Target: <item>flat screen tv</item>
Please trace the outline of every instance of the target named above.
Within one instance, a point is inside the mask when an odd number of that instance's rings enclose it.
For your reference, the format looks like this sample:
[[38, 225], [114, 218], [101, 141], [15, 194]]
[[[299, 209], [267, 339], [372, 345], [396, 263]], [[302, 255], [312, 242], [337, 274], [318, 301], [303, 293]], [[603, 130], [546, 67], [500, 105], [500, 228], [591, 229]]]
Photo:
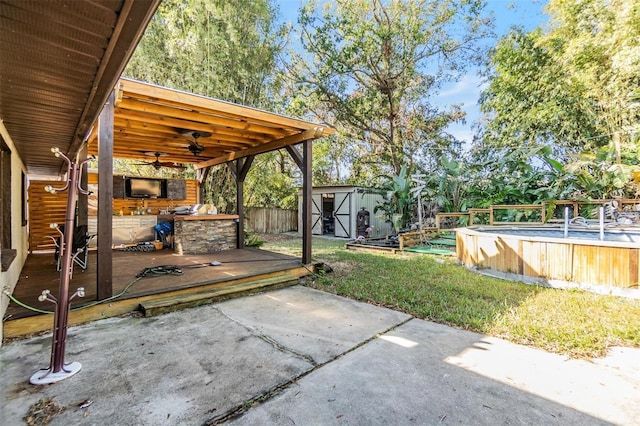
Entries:
[[162, 198], [163, 190], [162, 180], [158, 179], [132, 178], [129, 178], [127, 188], [128, 196], [134, 198]]

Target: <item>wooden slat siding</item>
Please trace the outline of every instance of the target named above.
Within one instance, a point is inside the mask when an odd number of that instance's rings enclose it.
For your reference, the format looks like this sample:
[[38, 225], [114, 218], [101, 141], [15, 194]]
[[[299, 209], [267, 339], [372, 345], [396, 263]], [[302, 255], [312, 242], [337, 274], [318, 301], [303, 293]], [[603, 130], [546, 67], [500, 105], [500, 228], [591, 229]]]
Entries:
[[52, 240], [46, 237], [57, 235], [57, 231], [50, 228], [50, 223], [57, 223], [63, 226], [66, 216], [66, 209], [67, 195], [66, 191], [54, 194], [49, 193], [44, 190], [45, 186], [50, 185], [54, 187], [62, 187], [65, 182], [57, 181], [30, 180], [28, 191], [29, 209], [29, 251], [54, 249], [55, 245]]
[[470, 236], [464, 235], [460, 233], [456, 233], [456, 256], [463, 264], [468, 265], [467, 259], [470, 255], [470, 251], [467, 242]]
[[573, 244], [566, 244], [546, 243], [547, 247], [547, 268], [548, 274], [547, 278], [552, 279], [556, 279], [568, 281], [574, 281], [574, 279], [572, 271], [576, 268], [574, 264], [573, 249]]
[[529, 241], [523, 239], [506, 236], [467, 234], [462, 230], [456, 235], [458, 257], [466, 266], [476, 266], [480, 268], [489, 268], [504, 272], [512, 272], [527, 276], [574, 282], [580, 284], [585, 284], [626, 288], [638, 288], [640, 276], [640, 249], [614, 246], [604, 246], [566, 242]]
[[547, 277], [547, 245], [543, 242], [522, 241], [522, 255], [523, 259], [527, 259], [527, 261], [523, 261], [523, 265], [522, 274], [525, 275], [535, 277]]
[[503, 266], [508, 272], [513, 273], [518, 273], [519, 258], [518, 245], [518, 241], [509, 239], [503, 241], [502, 250], [508, 254], [508, 255], [505, 259]]
[[522, 240], [518, 240], [517, 249], [517, 273], [521, 275], [523, 274], [524, 270], [524, 249], [523, 242]]
[[247, 207], [245, 211], [248, 229], [260, 233], [274, 234], [293, 231], [297, 231], [298, 221], [298, 210], [292, 210], [272, 208], [252, 207]]
[[[114, 214], [118, 214], [121, 208], [125, 215], [129, 215], [131, 211], [135, 211], [146, 199], [148, 208], [151, 208], [153, 214], [157, 214], [161, 210], [167, 209], [170, 206], [190, 205], [197, 204], [199, 187], [197, 180], [186, 180], [186, 192], [187, 198], [183, 200], [157, 199], [149, 199], [129, 198], [125, 199], [117, 198], [113, 200], [113, 208]], [[89, 184], [98, 185], [98, 175], [93, 173], [89, 175]], [[96, 216], [96, 211], [90, 207], [89, 216]]]
[[[468, 236], [471, 238], [467, 238], [466, 244], [470, 251], [469, 250], [470, 255], [468, 257], [469, 265], [475, 265], [479, 263], [478, 258], [479, 260], [479, 248], [478, 239], [474, 236]], [[457, 236], [461, 233], [456, 233]]]
[[477, 256], [478, 265], [483, 268], [487, 268], [491, 267], [490, 260], [498, 254], [498, 247], [497, 249], [495, 238], [491, 237], [483, 236], [477, 236], [477, 243], [478, 247]]
[[629, 262], [629, 283], [637, 288], [640, 286], [640, 249], [632, 249], [629, 254], [630, 257]]
[[[63, 187], [64, 181], [32, 180], [29, 184], [29, 251], [44, 250], [51, 250], [55, 248], [54, 242], [46, 236], [55, 236], [57, 232], [49, 227], [51, 223], [64, 224], [66, 213], [66, 202], [67, 198], [66, 191], [54, 194], [50, 194], [44, 190], [45, 186], [50, 185], [57, 187]], [[198, 195], [198, 182], [194, 180], [186, 180], [187, 199], [183, 200], [153, 199], [146, 199], [148, 207], [152, 209], [152, 214], [156, 214], [161, 210], [166, 209], [169, 205], [173, 206], [197, 204]], [[116, 215], [122, 209], [124, 214], [129, 214], [142, 204], [142, 199], [114, 199], [113, 204]], [[89, 173], [88, 178], [89, 185], [96, 185], [98, 179], [97, 174]], [[97, 212], [95, 206], [89, 208], [89, 216], [96, 216]]]
[[183, 200], [157, 199], [137, 199], [133, 198], [123, 199], [113, 199], [113, 207], [114, 214], [118, 214], [121, 208], [126, 216], [131, 212], [142, 206], [144, 201], [146, 201], [147, 205], [151, 210], [151, 214], [158, 214], [160, 210], [166, 210], [169, 206], [174, 207], [185, 205], [192, 205], [197, 203], [198, 196], [197, 181], [187, 181], [187, 198]]

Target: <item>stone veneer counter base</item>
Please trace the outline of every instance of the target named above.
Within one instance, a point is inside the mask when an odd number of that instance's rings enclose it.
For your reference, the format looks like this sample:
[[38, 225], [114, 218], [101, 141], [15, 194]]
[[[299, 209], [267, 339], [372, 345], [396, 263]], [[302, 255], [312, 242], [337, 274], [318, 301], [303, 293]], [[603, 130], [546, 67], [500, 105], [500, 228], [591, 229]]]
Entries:
[[176, 215], [174, 218], [174, 250], [176, 254], [195, 254], [208, 253], [237, 248], [237, 228], [239, 215], [221, 215], [200, 215], [184, 216]]

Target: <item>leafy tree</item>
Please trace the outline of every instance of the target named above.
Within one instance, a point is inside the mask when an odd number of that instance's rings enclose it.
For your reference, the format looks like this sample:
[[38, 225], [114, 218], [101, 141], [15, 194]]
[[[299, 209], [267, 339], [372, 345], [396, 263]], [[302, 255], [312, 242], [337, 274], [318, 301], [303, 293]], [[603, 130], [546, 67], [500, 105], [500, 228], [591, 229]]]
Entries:
[[480, 102], [481, 110], [485, 115], [485, 124], [479, 137], [484, 147], [495, 147], [500, 149], [526, 146], [532, 148], [551, 145], [558, 156], [576, 152], [583, 147], [583, 139], [588, 139], [597, 134], [596, 117], [590, 101], [584, 97], [584, 89], [581, 84], [569, 80], [564, 68], [556, 59], [558, 53], [556, 45], [546, 46], [541, 44], [543, 33], [539, 30], [527, 34], [518, 28], [513, 28], [510, 33], [498, 41], [490, 56], [491, 72], [489, 76], [489, 85], [481, 94]]
[[552, 148], [545, 146], [531, 148], [524, 147], [496, 150], [492, 148], [485, 149], [477, 147], [472, 154], [467, 170], [470, 184], [466, 190], [467, 198], [467, 205], [475, 207], [487, 207], [493, 204], [532, 204], [566, 198], [573, 188], [572, 183], [564, 171], [564, 165], [552, 157]]
[[[633, 172], [639, 170], [640, 158], [638, 154], [640, 115], [636, 97], [640, 90], [640, 11], [630, 2], [622, 0], [551, 0], [547, 8], [552, 18], [546, 32], [539, 29], [529, 33], [514, 29], [498, 43], [490, 56], [489, 84], [481, 97], [481, 108], [486, 117], [475, 148], [485, 158], [480, 164], [494, 163], [509, 166], [506, 170], [494, 175], [505, 178], [485, 187], [488, 192], [506, 198], [526, 199], [536, 194], [538, 200], [559, 197], [593, 198], [637, 196], [638, 189], [632, 178]], [[548, 145], [563, 166], [550, 174], [541, 169], [536, 149]], [[535, 154], [521, 158], [516, 162], [505, 161], [509, 154]], [[516, 190], [510, 195], [501, 193], [509, 189]], [[511, 186], [514, 174], [519, 179]]]
[[262, 107], [272, 107], [269, 87], [272, 82], [278, 54], [283, 47], [284, 28], [275, 26], [277, 11], [268, 0], [260, 0], [233, 2], [222, 0], [165, 0], [160, 5], [124, 73], [125, 76], [160, 85], [251, 106]]
[[354, 176], [365, 182], [380, 172], [398, 175], [403, 167], [413, 170], [423, 161], [431, 160], [434, 151], [437, 157], [447, 150], [455, 150], [455, 140], [444, 132], [449, 124], [463, 119], [464, 113], [456, 105], [445, 111], [437, 108], [429, 101], [444, 82], [456, 79], [481, 52], [476, 43], [488, 34], [490, 20], [482, 15], [482, 2], [471, 0], [372, 0], [339, 0], [324, 3], [322, 9], [317, 1], [311, 1], [302, 8], [299, 19], [301, 43], [306, 53], [292, 55], [291, 75], [300, 94], [295, 101], [302, 108], [313, 111], [318, 118], [337, 128], [342, 141], [346, 142], [341, 148]]
[[[146, 32], [125, 71], [125, 76], [164, 86], [226, 100], [240, 104], [273, 110], [278, 108], [278, 80], [276, 76], [278, 56], [285, 44], [285, 27], [276, 25], [277, 10], [269, 0], [259, 0], [232, 2], [221, 0], [165, 0], [160, 5]], [[211, 169], [204, 183], [206, 201], [216, 204], [220, 212], [232, 212], [235, 208], [235, 188], [233, 176], [225, 166], [218, 166]], [[285, 185], [288, 177], [283, 175], [260, 180], [259, 172], [254, 172], [247, 177], [246, 183], [254, 192], [247, 202], [270, 205], [274, 204], [273, 197], [266, 196], [275, 189], [269, 185]], [[270, 170], [276, 169], [276, 164], [271, 164]], [[292, 186], [286, 193], [294, 191]], [[273, 194], [283, 192], [282, 188]], [[291, 201], [283, 201], [289, 206]]]
[[620, 133], [625, 142], [629, 141], [629, 131], [638, 130], [640, 118], [640, 111], [632, 97], [640, 88], [640, 10], [636, 2], [624, 0], [551, 0], [547, 8], [551, 16], [550, 30], [543, 40], [546, 45], [555, 44], [561, 46], [556, 55], [556, 59], [566, 70], [569, 79], [580, 82], [583, 86], [585, 95], [590, 99], [597, 115], [600, 134], [605, 136], [596, 146], [606, 146], [614, 133]]
[[616, 147], [612, 144], [592, 151], [582, 153], [573, 161], [567, 165], [566, 171], [572, 175], [578, 183], [571, 198], [586, 198], [590, 197], [598, 199], [637, 197], [640, 193], [640, 185], [634, 181], [634, 172], [640, 169], [640, 144], [635, 149], [636, 155], [633, 163], [627, 164], [621, 161], [616, 161]]
[[278, 151], [266, 153], [256, 157], [254, 163], [247, 176], [245, 183], [245, 191], [246, 193], [245, 204], [250, 206], [271, 207], [277, 207], [289, 209], [297, 209], [297, 188], [301, 185], [298, 176], [291, 171], [298, 169], [288, 163], [292, 161], [286, 152]]

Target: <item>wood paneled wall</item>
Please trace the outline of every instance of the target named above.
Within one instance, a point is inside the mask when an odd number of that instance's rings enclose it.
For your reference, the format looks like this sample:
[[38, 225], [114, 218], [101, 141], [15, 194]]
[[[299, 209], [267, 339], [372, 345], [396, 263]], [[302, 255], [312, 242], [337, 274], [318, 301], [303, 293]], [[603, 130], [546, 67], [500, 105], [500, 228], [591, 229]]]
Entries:
[[[44, 189], [48, 184], [60, 188], [65, 183], [57, 181], [30, 180], [28, 194], [29, 206], [29, 250], [34, 251], [55, 249], [55, 244], [46, 236], [56, 236], [58, 232], [50, 228], [51, 223], [65, 224], [67, 196], [66, 191], [54, 194], [47, 193]], [[186, 180], [186, 187], [187, 195], [185, 200], [120, 198], [113, 200], [113, 212], [117, 215], [122, 210], [123, 214], [128, 215], [140, 208], [145, 207], [152, 210], [149, 214], [157, 214], [161, 210], [171, 207], [194, 204], [198, 201], [199, 183], [195, 180]], [[89, 216], [97, 216], [97, 191], [98, 175], [91, 172], [88, 176], [89, 189], [94, 193], [89, 197]]]
[[[113, 211], [116, 216], [122, 210], [124, 215], [128, 215], [137, 210], [144, 207], [151, 210], [150, 214], [158, 214], [160, 210], [183, 205], [189, 205], [196, 204], [198, 199], [199, 185], [196, 180], [186, 180], [186, 198], [182, 200], [160, 199], [121, 198], [113, 198]], [[97, 192], [98, 176], [95, 174], [89, 174], [88, 181], [90, 188], [94, 193], [93, 197], [89, 197], [89, 216], [97, 216]]]
[[66, 216], [66, 207], [67, 199], [66, 192], [54, 194], [49, 193], [44, 190], [45, 186], [50, 185], [57, 187], [63, 186], [64, 182], [54, 181], [33, 180], [29, 182], [28, 197], [28, 201], [29, 251], [49, 249], [55, 248], [53, 241], [46, 237], [57, 235], [57, 231], [49, 227], [53, 223], [64, 224]]

